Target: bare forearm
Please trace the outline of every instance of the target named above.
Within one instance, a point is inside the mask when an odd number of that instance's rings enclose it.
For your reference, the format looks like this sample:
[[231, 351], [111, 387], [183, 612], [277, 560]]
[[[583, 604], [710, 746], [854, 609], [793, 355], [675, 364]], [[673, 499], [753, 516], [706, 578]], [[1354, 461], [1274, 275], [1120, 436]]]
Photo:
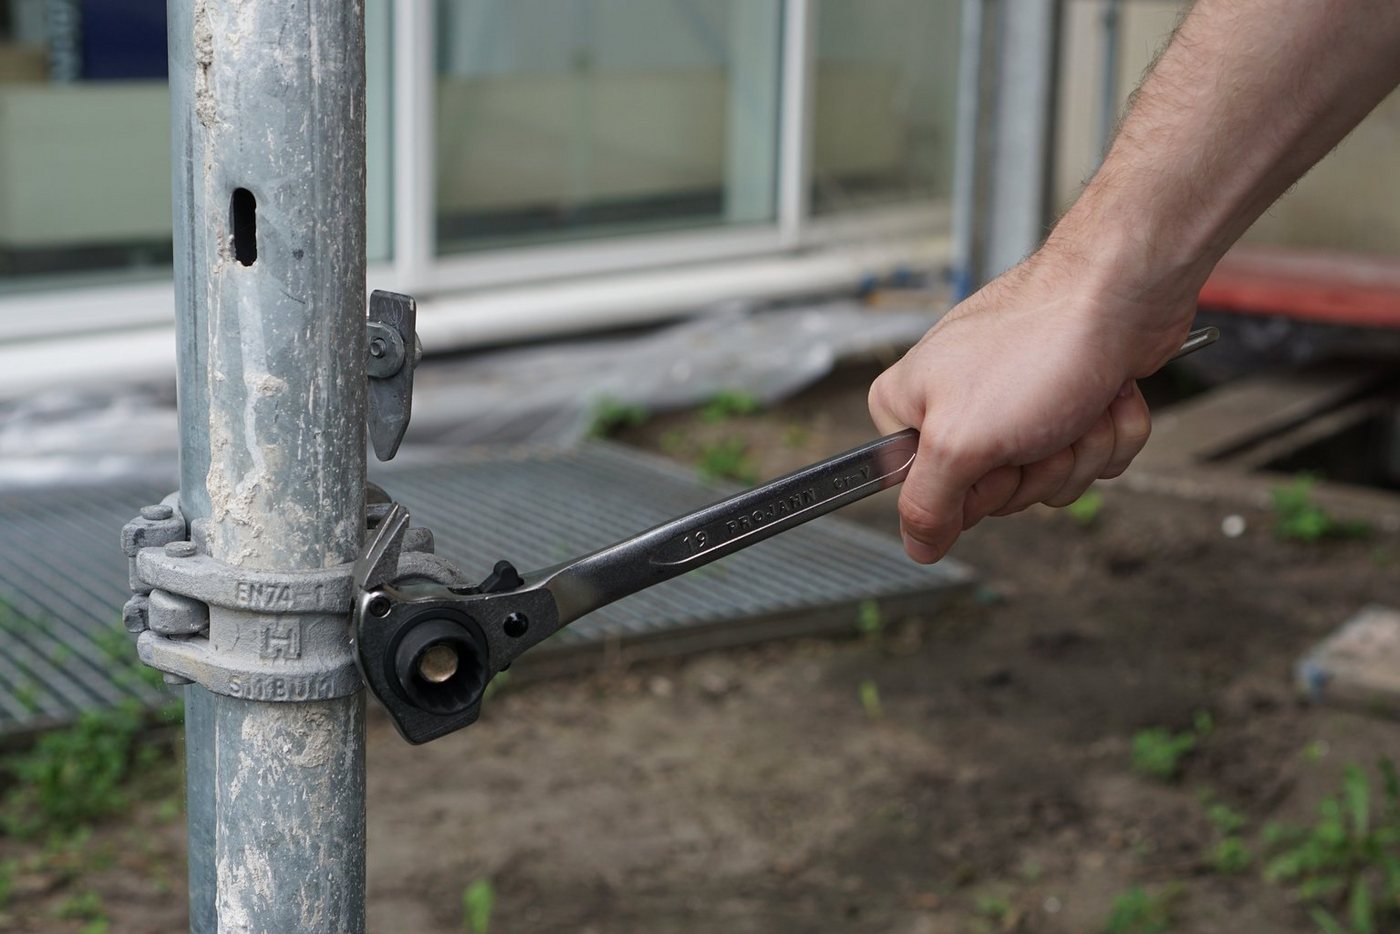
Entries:
[[1282, 194], [1334, 146], [1400, 81], [1400, 4], [1392, 0], [1199, 0], [1139, 91], [1104, 164], [1052, 236], [1051, 245], [1091, 268], [1129, 277], [1138, 296], [1195, 294], [1225, 250]]

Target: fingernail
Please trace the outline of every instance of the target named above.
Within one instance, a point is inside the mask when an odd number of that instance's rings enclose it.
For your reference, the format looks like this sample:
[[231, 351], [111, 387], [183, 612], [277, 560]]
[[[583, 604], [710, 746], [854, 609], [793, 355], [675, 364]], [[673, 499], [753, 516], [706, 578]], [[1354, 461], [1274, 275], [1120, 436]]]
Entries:
[[906, 553], [916, 562], [922, 564], [932, 564], [937, 562], [941, 557], [939, 550], [936, 546], [915, 539], [906, 533], [902, 531], [901, 536]]

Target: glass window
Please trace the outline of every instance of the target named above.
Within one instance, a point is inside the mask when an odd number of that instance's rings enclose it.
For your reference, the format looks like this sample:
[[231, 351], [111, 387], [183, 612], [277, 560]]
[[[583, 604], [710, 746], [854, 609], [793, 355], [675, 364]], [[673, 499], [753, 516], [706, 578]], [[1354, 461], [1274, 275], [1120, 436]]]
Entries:
[[0, 287], [13, 280], [103, 270], [154, 270], [163, 275], [170, 262], [171, 198], [164, 0], [95, 3], [78, 0], [12, 0], [0, 6], [0, 138]]
[[[77, 276], [168, 277], [171, 252], [170, 126], [165, 15], [166, 0], [0, 0], [0, 290], [71, 282]], [[370, 257], [388, 257], [387, 148], [374, 142], [388, 137], [387, 68], [389, 0], [369, 0], [369, 75], [378, 83], [370, 95]]]
[[774, 218], [779, 94], [780, 4], [777, 0], [438, 0], [436, 217], [439, 251], [451, 253], [509, 244], [678, 228], [766, 222]]
[[951, 190], [957, 61], [959, 44], [959, 0], [821, 0], [816, 4], [817, 56], [813, 119], [813, 212], [818, 214], [932, 198], [946, 198]]

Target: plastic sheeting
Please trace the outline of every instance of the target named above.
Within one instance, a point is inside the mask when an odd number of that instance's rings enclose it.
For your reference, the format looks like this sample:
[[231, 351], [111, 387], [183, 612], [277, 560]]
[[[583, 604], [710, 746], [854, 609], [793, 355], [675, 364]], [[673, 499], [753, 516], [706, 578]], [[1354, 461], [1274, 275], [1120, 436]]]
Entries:
[[743, 391], [766, 405], [787, 397], [828, 374], [840, 360], [884, 350], [899, 351], [916, 341], [940, 316], [929, 309], [884, 310], [847, 301], [827, 304], [752, 312], [737, 306], [644, 335], [543, 345], [435, 365], [420, 370], [415, 383], [414, 417], [407, 440], [467, 444], [535, 442], [570, 443], [586, 435], [601, 405], [637, 405], [651, 412], [690, 407], [725, 391]]
[[[416, 374], [413, 420], [405, 444], [569, 444], [585, 437], [601, 405], [638, 406], [652, 412], [696, 405], [723, 391], [741, 391], [766, 404], [785, 398], [829, 373], [839, 361], [884, 350], [894, 354], [916, 341], [941, 315], [931, 308], [883, 308], [842, 301], [760, 310], [737, 305], [651, 331], [601, 339], [570, 340], [443, 359], [426, 358]], [[132, 477], [176, 483], [177, 422], [172, 391], [165, 388], [128, 389], [114, 394], [55, 392], [0, 408], [0, 489]]]

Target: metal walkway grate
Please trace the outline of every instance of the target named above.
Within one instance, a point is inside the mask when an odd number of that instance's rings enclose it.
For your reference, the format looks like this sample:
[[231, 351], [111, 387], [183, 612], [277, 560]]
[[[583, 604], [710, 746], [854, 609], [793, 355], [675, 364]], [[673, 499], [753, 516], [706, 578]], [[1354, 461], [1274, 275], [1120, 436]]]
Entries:
[[[159, 701], [163, 692], [144, 683], [118, 616], [127, 593], [125, 560], [117, 547], [118, 529], [144, 504], [157, 501], [169, 490], [159, 483], [128, 482], [0, 495], [0, 735], [67, 721], [82, 710], [107, 706], [126, 698]], [[677, 653], [852, 626], [858, 602], [874, 597], [890, 610], [912, 607], [928, 610], [972, 579], [967, 568], [949, 560], [930, 568], [911, 564], [894, 541], [830, 515], [707, 567], [625, 599], [574, 624], [517, 664], [520, 673], [541, 675], [580, 665], [601, 652], [625, 648], [629, 658]], [[439, 552], [483, 577], [497, 558], [508, 558], [524, 569], [556, 564], [713, 500], [720, 494], [670, 464], [617, 445], [590, 444], [576, 450], [482, 454], [462, 452], [424, 456], [377, 471], [377, 479], [436, 535]]]

